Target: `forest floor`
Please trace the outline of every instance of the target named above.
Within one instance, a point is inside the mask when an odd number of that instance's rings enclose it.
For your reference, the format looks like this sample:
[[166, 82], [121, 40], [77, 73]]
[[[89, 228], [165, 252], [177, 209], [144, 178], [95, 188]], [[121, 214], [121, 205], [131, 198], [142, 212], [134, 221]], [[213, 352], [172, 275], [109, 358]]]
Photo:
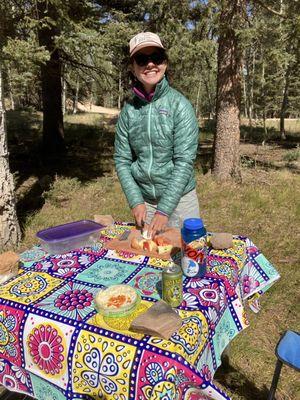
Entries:
[[[281, 141], [277, 129], [271, 131], [266, 141], [259, 127], [253, 130], [246, 126], [242, 127], [241, 155], [242, 183], [229, 182], [221, 184], [215, 181], [210, 173], [213, 137], [208, 125], [203, 123], [198, 157], [196, 163], [197, 190], [202, 216], [209, 230], [217, 232], [223, 231], [249, 236], [281, 274], [281, 279], [262, 297], [262, 311], [258, 314], [247, 311], [251, 326], [235, 338], [231, 346], [231, 364], [228, 370], [220, 368], [215, 375], [216, 382], [232, 396], [233, 400], [262, 400], [267, 398], [267, 391], [271, 383], [275, 362], [274, 350], [281, 333], [286, 329], [300, 330], [299, 317], [299, 261], [300, 257], [299, 238], [300, 209], [299, 205], [300, 191], [300, 148], [300, 131], [289, 128], [286, 141]], [[114, 171], [112, 157], [116, 114], [81, 113], [65, 116], [65, 136], [68, 152], [51, 163], [44, 162], [40, 157], [39, 144], [41, 137], [41, 115], [37, 113], [21, 112], [8, 112], [8, 136], [11, 168], [14, 175], [17, 198], [17, 211], [23, 234], [23, 239], [18, 251], [26, 249], [36, 243], [36, 232], [47, 227], [85, 218], [92, 219], [95, 214], [110, 214], [117, 220], [133, 220]], [[277, 392], [277, 400], [296, 400], [300, 395], [300, 386], [297, 374], [284, 366]]]

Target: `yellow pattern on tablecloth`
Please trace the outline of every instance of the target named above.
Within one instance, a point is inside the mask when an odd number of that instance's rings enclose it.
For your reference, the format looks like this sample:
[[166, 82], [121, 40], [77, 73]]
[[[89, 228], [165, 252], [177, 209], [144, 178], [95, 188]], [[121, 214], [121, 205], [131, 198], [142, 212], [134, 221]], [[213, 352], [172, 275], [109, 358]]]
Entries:
[[0, 297], [10, 300], [13, 300], [19, 303], [24, 304], [29, 304], [43, 296], [48, 293], [53, 289], [63, 282], [61, 279], [53, 277], [46, 273], [30, 271], [22, 275], [19, 275], [13, 280], [5, 284], [0, 287]]
[[227, 257], [229, 257], [235, 260], [237, 264], [239, 272], [244, 266], [244, 265], [246, 258], [246, 253], [245, 242], [241, 240], [237, 239], [233, 239], [233, 244], [235, 245], [231, 248], [225, 249], [214, 249], [210, 248], [210, 255], [213, 255], [226, 258]]
[[123, 334], [130, 336], [134, 338], [140, 339], [145, 335], [138, 333], [134, 332], [129, 329], [131, 322], [139, 315], [147, 311], [147, 309], [153, 305], [153, 303], [142, 300], [141, 302], [135, 311], [129, 315], [122, 317], [113, 318], [102, 316], [99, 312], [87, 321], [89, 324], [98, 326], [116, 332], [120, 332]]
[[164, 268], [170, 265], [171, 262], [172, 264], [172, 262], [171, 258], [170, 260], [159, 259], [161, 258], [150, 257], [148, 263], [150, 265], [155, 267], [159, 267]]
[[83, 394], [87, 394], [92, 397], [99, 398], [108, 398], [121, 400], [125, 400], [129, 398], [129, 388], [128, 381], [132, 365], [135, 359], [136, 348], [126, 343], [119, 341], [115, 338], [103, 337], [97, 334], [82, 330], [79, 334], [75, 348], [72, 364], [73, 380], [72, 386], [74, 391]]
[[183, 320], [183, 324], [179, 330], [173, 334], [170, 340], [166, 340], [158, 338], [152, 337], [149, 339], [148, 343], [153, 345], [166, 351], [174, 352], [184, 357], [189, 362], [193, 364], [197, 358], [207, 341], [208, 335], [208, 325], [205, 316], [199, 311], [192, 311], [178, 310], [180, 315]]

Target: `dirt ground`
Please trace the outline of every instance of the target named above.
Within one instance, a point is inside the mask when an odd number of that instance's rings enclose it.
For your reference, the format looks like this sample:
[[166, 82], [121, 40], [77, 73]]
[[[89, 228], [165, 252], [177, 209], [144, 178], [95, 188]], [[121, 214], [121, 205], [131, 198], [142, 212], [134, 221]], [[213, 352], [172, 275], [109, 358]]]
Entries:
[[280, 169], [287, 168], [294, 172], [299, 173], [300, 171], [300, 160], [293, 161], [289, 161], [285, 159], [287, 154], [292, 151], [288, 143], [278, 144], [265, 144], [267, 145], [256, 144], [240, 143], [240, 153], [242, 158], [242, 162], [245, 166], [254, 167], [263, 167], [273, 169]]
[[83, 104], [79, 102], [78, 105], [78, 110], [82, 112], [96, 113], [108, 115], [115, 116], [119, 114], [120, 110], [116, 108], [108, 108], [100, 106], [93, 105], [87, 104]]

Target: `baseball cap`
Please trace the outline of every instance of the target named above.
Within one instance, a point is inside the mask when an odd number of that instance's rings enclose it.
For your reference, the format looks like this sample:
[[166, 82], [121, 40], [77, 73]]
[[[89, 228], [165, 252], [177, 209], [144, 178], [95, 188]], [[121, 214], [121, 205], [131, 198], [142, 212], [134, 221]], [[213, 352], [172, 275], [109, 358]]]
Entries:
[[130, 41], [129, 44], [130, 56], [131, 56], [143, 48], [152, 46], [157, 47], [164, 49], [164, 48], [160, 39], [158, 35], [154, 33], [150, 32], [141, 32], [133, 37]]

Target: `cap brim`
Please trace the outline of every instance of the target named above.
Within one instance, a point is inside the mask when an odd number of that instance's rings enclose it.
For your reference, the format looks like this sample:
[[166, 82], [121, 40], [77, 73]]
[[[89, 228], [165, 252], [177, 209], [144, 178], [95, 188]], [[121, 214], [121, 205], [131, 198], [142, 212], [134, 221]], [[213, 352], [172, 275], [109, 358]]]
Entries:
[[134, 55], [137, 52], [144, 48], [149, 47], [157, 47], [163, 49], [164, 49], [164, 47], [158, 43], [152, 42], [143, 42], [134, 48], [132, 52], [130, 53], [130, 57]]

